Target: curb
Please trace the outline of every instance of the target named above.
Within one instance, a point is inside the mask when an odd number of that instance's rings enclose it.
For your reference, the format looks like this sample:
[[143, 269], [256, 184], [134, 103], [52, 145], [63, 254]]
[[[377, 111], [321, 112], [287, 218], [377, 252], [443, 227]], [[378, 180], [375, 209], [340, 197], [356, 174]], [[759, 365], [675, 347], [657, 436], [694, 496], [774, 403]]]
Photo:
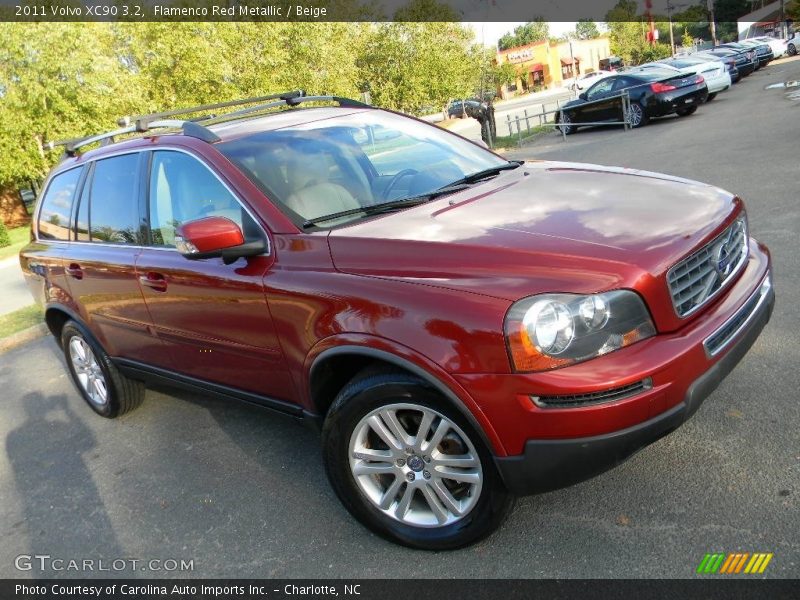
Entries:
[[0, 339], [0, 353], [3, 353], [26, 343], [45, 336], [49, 331], [45, 322], [21, 331], [4, 338]]

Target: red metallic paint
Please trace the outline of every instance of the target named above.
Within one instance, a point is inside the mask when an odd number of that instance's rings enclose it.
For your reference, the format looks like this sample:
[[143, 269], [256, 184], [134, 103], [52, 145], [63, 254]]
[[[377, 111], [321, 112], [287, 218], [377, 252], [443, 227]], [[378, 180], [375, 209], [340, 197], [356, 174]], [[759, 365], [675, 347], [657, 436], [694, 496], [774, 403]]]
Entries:
[[176, 233], [192, 244], [200, 252], [209, 252], [234, 247], [244, 243], [244, 236], [239, 226], [228, 218], [217, 216], [211, 216], [185, 223], [176, 228]]
[[[301, 232], [250, 180], [208, 143], [177, 134], [125, 141], [64, 162], [59, 170], [116, 151], [169, 147], [190, 151], [209, 165], [254, 213], [269, 237], [270, 255], [246, 258], [226, 266], [218, 259], [188, 261], [175, 251], [141, 248], [124, 251], [90, 244], [70, 244], [70, 263], [78, 261], [85, 275], [80, 281], [65, 276], [61, 255], [66, 244], [34, 242], [22, 252], [21, 262], [35, 294], [43, 295], [43, 285], [54, 305], [78, 301], [83, 318], [113, 356], [137, 359], [182, 373], [296, 403], [313, 412], [315, 405], [308, 384], [312, 364], [326, 350], [347, 345], [387, 351], [422, 369], [453, 392], [483, 429], [497, 456], [520, 454], [526, 439], [574, 438], [615, 431], [646, 420], [680, 402], [689, 384], [716, 361], [706, 359], [701, 342], [755, 290], [769, 267], [768, 251], [754, 242], [748, 264], [728, 291], [686, 320], [676, 317], [664, 278], [670, 266], [714, 237], [738, 216], [743, 207], [741, 200], [717, 188], [664, 175], [570, 163], [533, 162], [461, 192], [412, 208], [329, 231]], [[544, 292], [588, 293], [619, 288], [634, 289], [645, 299], [659, 334], [622, 350], [571, 367], [539, 374], [513, 374], [503, 338], [503, 318], [514, 300]], [[623, 385], [646, 377], [653, 377], [653, 390], [619, 402], [573, 409], [539, 409], [530, 401], [530, 395], [587, 392]], [[348, 109], [315, 109], [213, 126], [216, 133], [227, 140], [308, 118], [324, 118]], [[163, 279], [164, 290], [142, 285], [138, 277]]]

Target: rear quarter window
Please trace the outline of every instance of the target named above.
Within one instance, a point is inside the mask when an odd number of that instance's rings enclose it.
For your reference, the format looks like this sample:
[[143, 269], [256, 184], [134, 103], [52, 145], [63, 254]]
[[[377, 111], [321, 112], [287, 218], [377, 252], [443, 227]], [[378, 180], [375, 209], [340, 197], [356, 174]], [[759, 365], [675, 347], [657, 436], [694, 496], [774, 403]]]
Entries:
[[56, 175], [52, 178], [43, 198], [38, 221], [38, 234], [40, 239], [59, 240], [69, 240], [70, 217], [72, 210], [72, 204], [82, 170], [82, 166]]
[[[139, 175], [138, 167], [140, 156], [137, 152], [96, 161], [92, 177], [89, 198], [89, 211], [88, 215], [90, 238], [92, 242], [128, 244], [142, 244], [142, 238], [139, 225], [138, 187]], [[84, 217], [79, 214], [79, 225]]]

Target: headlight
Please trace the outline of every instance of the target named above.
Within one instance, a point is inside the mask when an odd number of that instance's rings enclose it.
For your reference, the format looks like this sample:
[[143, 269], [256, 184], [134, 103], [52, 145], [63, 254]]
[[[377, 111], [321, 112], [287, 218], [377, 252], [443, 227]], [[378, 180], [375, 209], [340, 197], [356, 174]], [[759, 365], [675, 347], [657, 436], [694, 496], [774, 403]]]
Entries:
[[605, 293], [588, 295], [560, 294], [547, 294], [525, 298], [512, 305], [505, 319], [505, 334], [512, 364], [517, 371], [542, 371], [558, 368], [586, 360], [625, 347], [655, 334], [655, 328], [643, 301], [635, 292], [627, 290], [617, 290]]

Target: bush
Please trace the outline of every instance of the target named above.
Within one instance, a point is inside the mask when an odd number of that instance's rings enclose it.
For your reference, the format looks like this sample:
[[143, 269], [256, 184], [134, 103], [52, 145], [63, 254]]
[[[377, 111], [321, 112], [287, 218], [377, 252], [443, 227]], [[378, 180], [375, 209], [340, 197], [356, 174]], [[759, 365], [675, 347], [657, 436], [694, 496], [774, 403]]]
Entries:
[[9, 246], [11, 243], [8, 232], [4, 223], [0, 220], [0, 248], [3, 247]]

